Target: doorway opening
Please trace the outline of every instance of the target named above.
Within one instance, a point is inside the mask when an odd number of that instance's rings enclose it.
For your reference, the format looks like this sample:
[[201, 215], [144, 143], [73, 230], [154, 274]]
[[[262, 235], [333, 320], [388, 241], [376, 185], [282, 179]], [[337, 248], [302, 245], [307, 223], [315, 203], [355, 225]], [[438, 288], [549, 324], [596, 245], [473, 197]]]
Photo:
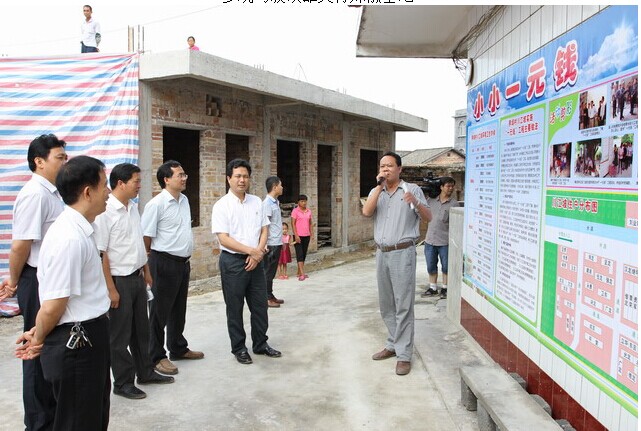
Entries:
[[284, 187], [283, 194], [280, 199], [281, 203], [291, 210], [295, 204], [300, 193], [300, 142], [277, 140], [277, 175], [281, 180]]
[[326, 145], [318, 145], [317, 149], [318, 153], [318, 177], [317, 182], [318, 186], [317, 233], [317, 244], [319, 248], [333, 245], [332, 238], [332, 197], [333, 189], [332, 187], [334, 176], [333, 168], [334, 164], [334, 147]]
[[300, 193], [300, 142], [277, 140], [277, 176], [280, 178], [283, 185], [283, 193], [280, 198], [282, 219], [289, 225], [289, 232], [293, 232], [291, 225], [291, 213], [297, 203], [297, 200]]
[[184, 129], [169, 127], [163, 127], [163, 162], [170, 160], [178, 161], [182, 166], [184, 171], [190, 177], [187, 181], [187, 188], [183, 192], [187, 197], [189, 201], [191, 213], [192, 227], [196, 227], [200, 225], [200, 159], [199, 155], [200, 147], [200, 134], [199, 130]]
[[379, 155], [378, 151], [361, 149], [360, 152], [360, 197], [367, 197], [370, 191], [376, 184], [376, 177], [379, 172]]
[[[243, 159], [249, 162], [249, 136], [240, 135], [226, 134], [226, 156], [225, 169], [231, 160], [238, 158]], [[225, 189], [227, 193], [229, 189], [229, 184], [227, 181], [227, 176], [225, 173]]]

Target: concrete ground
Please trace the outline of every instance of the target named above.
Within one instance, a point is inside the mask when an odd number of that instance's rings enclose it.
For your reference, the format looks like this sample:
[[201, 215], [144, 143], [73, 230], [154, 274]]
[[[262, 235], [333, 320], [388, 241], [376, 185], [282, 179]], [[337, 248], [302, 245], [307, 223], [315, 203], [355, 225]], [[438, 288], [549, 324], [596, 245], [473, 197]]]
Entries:
[[[275, 294], [286, 301], [280, 309], [270, 309], [269, 343], [284, 354], [276, 359], [253, 355], [253, 365], [239, 365], [230, 351], [222, 293], [218, 290], [189, 297], [186, 336], [192, 349], [205, 351], [204, 360], [175, 362], [180, 370], [173, 385], [141, 386], [149, 396], [144, 400], [131, 400], [112, 395], [110, 430], [117, 430], [383, 430], [391, 427], [401, 430], [477, 430], [476, 412], [469, 412], [460, 404], [459, 365], [487, 362], [487, 356], [465, 332], [445, 317], [445, 300], [419, 298], [427, 280], [422, 248], [418, 248], [415, 351], [411, 373], [405, 377], [395, 375], [395, 360], [373, 361], [370, 356], [384, 346], [386, 331], [379, 314], [375, 275], [375, 262], [372, 251], [363, 253], [365, 259], [311, 272], [308, 280], [301, 282], [294, 278], [275, 281]], [[12, 354], [13, 344], [20, 331], [22, 320], [18, 318], [0, 319], [0, 360], [3, 365], [0, 369], [0, 404], [3, 408], [0, 430], [22, 430], [21, 364]], [[245, 319], [248, 334], [249, 314]]]

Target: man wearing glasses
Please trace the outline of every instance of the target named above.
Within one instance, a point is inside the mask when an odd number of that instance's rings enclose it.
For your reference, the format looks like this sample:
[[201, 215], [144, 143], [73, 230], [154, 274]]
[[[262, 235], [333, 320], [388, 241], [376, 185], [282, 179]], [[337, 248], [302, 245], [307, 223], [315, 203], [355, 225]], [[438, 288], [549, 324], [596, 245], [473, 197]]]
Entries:
[[[145, 246], [149, 257], [149, 264], [153, 281], [152, 291], [155, 298], [150, 303], [150, 326], [149, 351], [151, 359], [159, 373], [173, 375], [178, 374], [178, 368], [169, 360], [196, 359], [202, 359], [205, 354], [188, 349], [188, 343], [183, 334], [184, 330], [190, 272], [190, 259], [193, 249], [193, 236], [191, 228], [191, 216], [188, 198], [182, 193], [186, 188], [187, 176], [179, 162], [170, 159], [158, 168], [157, 177], [160, 186], [163, 190], [146, 204], [141, 220]], [[165, 349], [165, 326], [167, 330], [167, 347], [169, 358]]]

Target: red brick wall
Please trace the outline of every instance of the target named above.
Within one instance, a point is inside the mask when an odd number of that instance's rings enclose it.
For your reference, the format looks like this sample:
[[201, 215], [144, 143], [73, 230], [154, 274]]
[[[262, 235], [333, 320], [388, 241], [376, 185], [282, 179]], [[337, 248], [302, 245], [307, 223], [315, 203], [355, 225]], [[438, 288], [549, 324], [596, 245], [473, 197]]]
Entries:
[[462, 298], [461, 303], [461, 324], [491, 357], [498, 364], [508, 372], [515, 372], [527, 381], [527, 391], [532, 394], [538, 394], [551, 406], [553, 419], [567, 419], [577, 431], [608, 431], [575, 400], [571, 397], [544, 372], [524, 353], [510, 341], [496, 328], [468, 303]]
[[[200, 226], [193, 229], [195, 241], [195, 249], [192, 259], [192, 280], [206, 279], [218, 273], [217, 256], [213, 255], [214, 237], [210, 230], [212, 205], [225, 193], [226, 133], [249, 136], [249, 161], [253, 168], [251, 192], [263, 198], [265, 178], [277, 171], [276, 145], [279, 139], [300, 142], [300, 190], [309, 196], [309, 207], [317, 214], [317, 190], [318, 158], [317, 145], [333, 145], [331, 214], [333, 242], [335, 246], [347, 246], [342, 243], [343, 205], [348, 205], [349, 222], [348, 237], [349, 245], [373, 239], [373, 229], [370, 221], [362, 216], [359, 195], [360, 148], [390, 150], [394, 141], [394, 133], [391, 126], [369, 121], [346, 122], [343, 114], [318, 108], [301, 105], [280, 106], [272, 103], [270, 108], [265, 96], [190, 79], [177, 80], [148, 83], [151, 97], [151, 149], [153, 178], [163, 159], [163, 126], [200, 130], [200, 179], [189, 177], [189, 181], [200, 181]], [[265, 114], [269, 119], [269, 143], [271, 155], [268, 166], [264, 162], [264, 140]], [[345, 169], [347, 173], [351, 195], [346, 198], [343, 188]], [[348, 142], [348, 166], [343, 167], [343, 143]], [[152, 193], [156, 194], [161, 190], [154, 179]], [[315, 237], [310, 245], [310, 251], [316, 251]], [[206, 115], [212, 106], [217, 115]]]

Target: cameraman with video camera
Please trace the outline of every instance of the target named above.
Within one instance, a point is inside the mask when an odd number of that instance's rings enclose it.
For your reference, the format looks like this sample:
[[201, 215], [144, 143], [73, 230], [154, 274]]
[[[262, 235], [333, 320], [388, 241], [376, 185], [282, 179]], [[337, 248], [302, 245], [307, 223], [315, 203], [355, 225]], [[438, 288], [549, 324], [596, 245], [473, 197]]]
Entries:
[[429, 276], [429, 285], [426, 291], [420, 295], [424, 297], [439, 295], [439, 285], [437, 284], [438, 274], [438, 269], [437, 264], [439, 260], [441, 264], [442, 278], [442, 285], [440, 285], [440, 298], [446, 298], [447, 292], [448, 256], [449, 226], [449, 212], [451, 207], [459, 207], [458, 201], [452, 198], [455, 184], [454, 178], [450, 177], [440, 177], [440, 194], [434, 197], [434, 194], [430, 193], [427, 201], [433, 215], [432, 219], [429, 223], [426, 235], [424, 252]]

